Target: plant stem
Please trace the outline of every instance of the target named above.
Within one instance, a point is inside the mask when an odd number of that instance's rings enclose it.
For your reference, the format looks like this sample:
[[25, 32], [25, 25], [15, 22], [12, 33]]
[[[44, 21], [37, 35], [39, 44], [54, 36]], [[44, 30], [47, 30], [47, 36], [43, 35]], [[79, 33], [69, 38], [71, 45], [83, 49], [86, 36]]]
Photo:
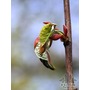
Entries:
[[65, 59], [66, 63], [66, 70], [67, 74], [66, 77], [67, 75], [67, 80], [68, 90], [74, 90], [74, 82], [73, 73], [72, 60], [72, 39], [71, 28], [71, 24], [70, 13], [70, 9], [69, 0], [64, 0], [64, 7], [65, 21], [65, 25], [66, 25], [68, 29], [68, 33], [69, 41], [70, 41], [68, 45], [65, 44], [65, 49], [66, 61]]

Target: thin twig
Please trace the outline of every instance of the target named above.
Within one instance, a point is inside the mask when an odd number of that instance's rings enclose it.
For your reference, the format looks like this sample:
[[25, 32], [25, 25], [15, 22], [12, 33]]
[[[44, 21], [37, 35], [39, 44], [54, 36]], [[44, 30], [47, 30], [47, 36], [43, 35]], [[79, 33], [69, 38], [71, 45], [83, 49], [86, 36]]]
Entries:
[[72, 60], [72, 39], [71, 26], [70, 12], [70, 9], [69, 0], [64, 0], [64, 7], [65, 21], [65, 25], [66, 25], [68, 29], [68, 33], [69, 41], [70, 41], [68, 45], [66, 43], [65, 45], [65, 49], [66, 61], [65, 59], [66, 63], [66, 68], [67, 76], [67, 80], [68, 90], [74, 90], [74, 82], [73, 73]]

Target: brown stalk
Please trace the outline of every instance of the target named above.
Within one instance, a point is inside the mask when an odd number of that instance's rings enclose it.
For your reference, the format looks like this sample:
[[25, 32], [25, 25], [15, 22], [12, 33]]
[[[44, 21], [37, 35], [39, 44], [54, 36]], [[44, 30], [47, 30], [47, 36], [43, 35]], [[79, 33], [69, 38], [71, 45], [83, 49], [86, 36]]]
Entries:
[[66, 61], [65, 59], [66, 65], [66, 69], [67, 75], [66, 73], [67, 80], [68, 90], [76, 90], [74, 88], [74, 84], [73, 71], [72, 58], [72, 39], [71, 26], [70, 12], [70, 9], [69, 0], [64, 0], [64, 8], [65, 22], [66, 27], [67, 25], [68, 31], [69, 43], [67, 44], [64, 43], [65, 49]]

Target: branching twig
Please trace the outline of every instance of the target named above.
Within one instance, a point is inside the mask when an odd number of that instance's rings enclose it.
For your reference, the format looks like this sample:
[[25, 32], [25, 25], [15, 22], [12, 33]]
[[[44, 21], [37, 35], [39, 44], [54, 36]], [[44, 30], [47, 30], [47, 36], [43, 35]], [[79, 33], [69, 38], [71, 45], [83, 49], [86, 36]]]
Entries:
[[72, 40], [71, 27], [70, 13], [70, 11], [69, 0], [64, 0], [64, 7], [65, 21], [65, 25], [66, 25], [68, 29], [68, 33], [69, 41], [70, 41], [68, 45], [67, 44], [63, 44], [65, 45], [65, 49], [66, 61], [66, 66], [67, 78], [68, 90], [74, 90], [74, 81], [73, 74], [72, 61]]

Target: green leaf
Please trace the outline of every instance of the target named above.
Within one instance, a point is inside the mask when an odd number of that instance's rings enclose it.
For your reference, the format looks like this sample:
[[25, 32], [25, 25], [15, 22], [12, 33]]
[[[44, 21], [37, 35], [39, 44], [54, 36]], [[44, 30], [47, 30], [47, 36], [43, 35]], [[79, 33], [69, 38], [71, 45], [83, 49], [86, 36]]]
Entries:
[[48, 24], [47, 24], [44, 26], [43, 27], [41, 31], [39, 36], [40, 38], [40, 43], [43, 45], [41, 46], [45, 45], [46, 42], [48, 42], [49, 38], [53, 33], [52, 30], [52, 26], [54, 26], [50, 23]]

